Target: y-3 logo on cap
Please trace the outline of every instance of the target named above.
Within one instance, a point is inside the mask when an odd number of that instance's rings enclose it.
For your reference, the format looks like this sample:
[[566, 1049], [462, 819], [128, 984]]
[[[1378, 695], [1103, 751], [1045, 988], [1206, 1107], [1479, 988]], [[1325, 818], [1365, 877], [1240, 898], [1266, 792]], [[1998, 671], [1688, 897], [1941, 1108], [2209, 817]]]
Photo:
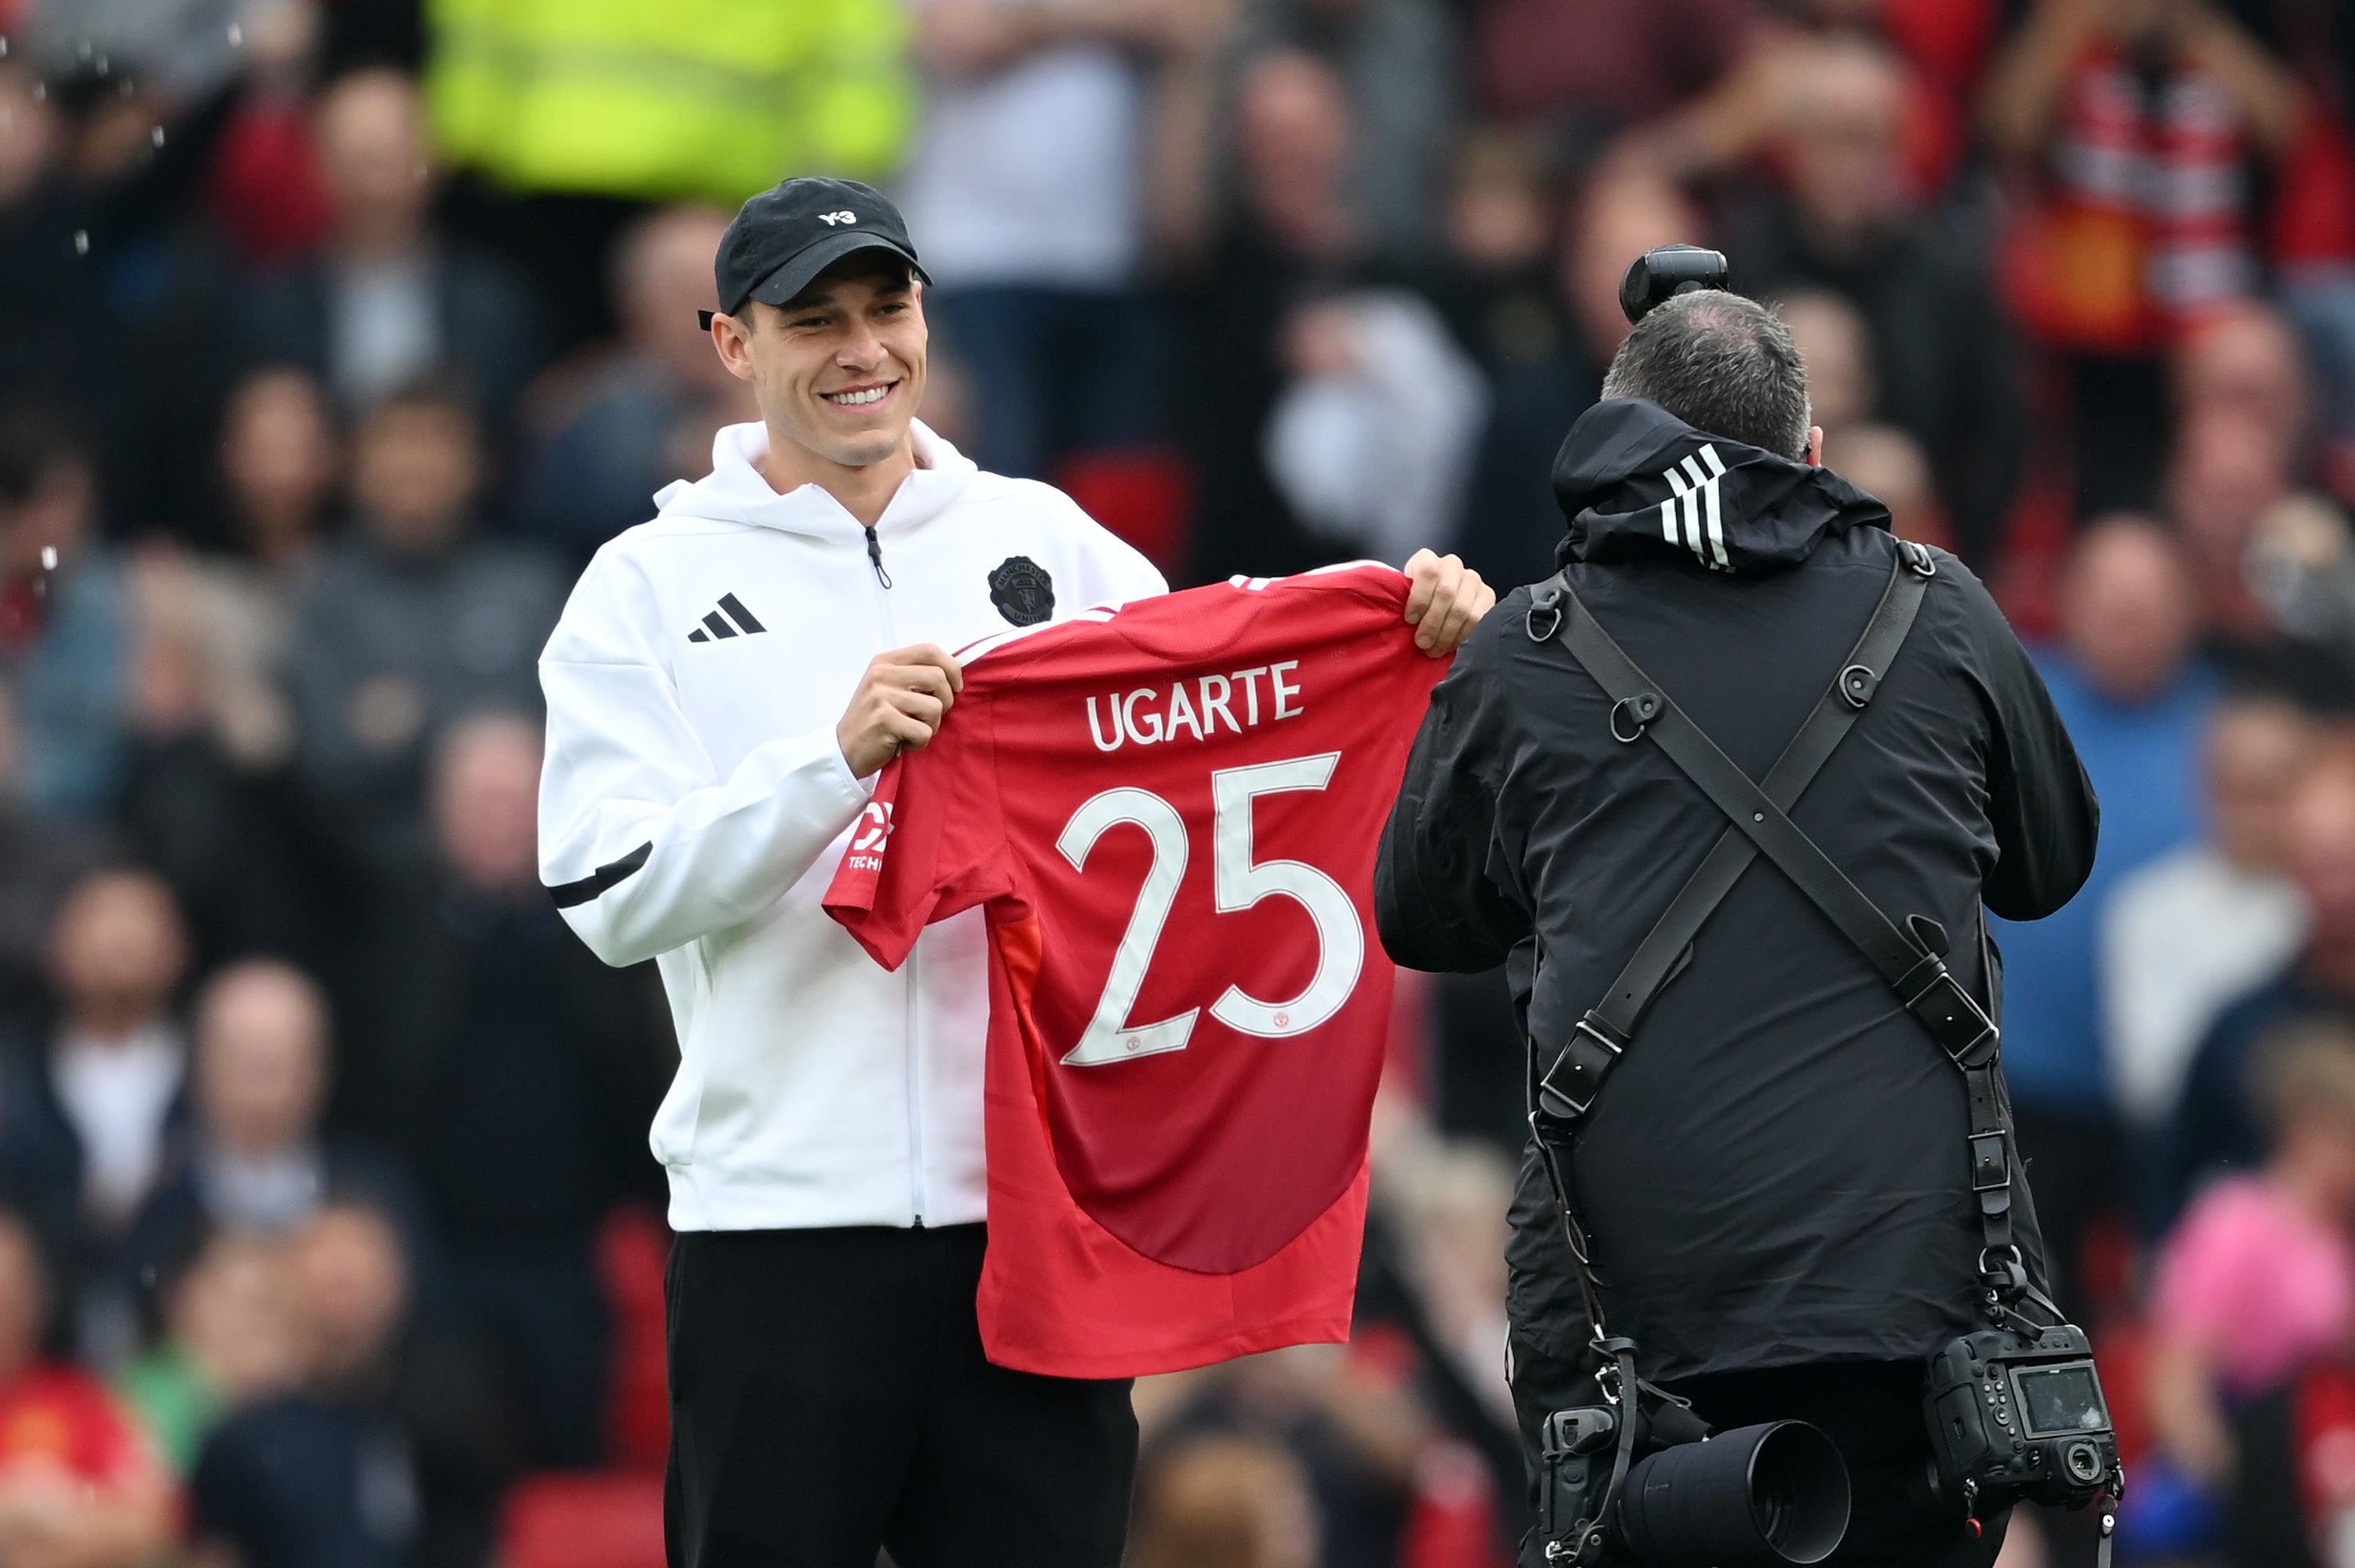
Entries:
[[856, 213], [847, 210], [818, 214], [821, 221], [832, 226], [857, 222]]

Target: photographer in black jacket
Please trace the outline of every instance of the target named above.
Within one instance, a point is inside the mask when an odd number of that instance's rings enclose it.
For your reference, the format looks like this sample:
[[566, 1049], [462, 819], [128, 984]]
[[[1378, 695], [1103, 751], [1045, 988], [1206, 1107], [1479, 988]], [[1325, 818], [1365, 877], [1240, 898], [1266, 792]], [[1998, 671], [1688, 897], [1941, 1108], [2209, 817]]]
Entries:
[[[1923, 1408], [1925, 1356], [1986, 1323], [1965, 1077], [1855, 944], [1764, 856], [1738, 876], [1626, 1043], [1563, 1160], [1610, 1330], [1640, 1347], [1636, 1369], [1720, 1429], [1785, 1417], [1811, 1421], [1833, 1437], [1851, 1473], [1854, 1508], [1838, 1564], [1987, 1565], [1998, 1553], [2004, 1515], [1989, 1507], [1980, 1528], [1907, 1497], [1931, 1453]], [[1882, 505], [1822, 466], [1802, 362], [1781, 322], [1752, 301], [1714, 290], [1676, 295], [1644, 315], [1556, 460], [1553, 483], [1570, 526], [1557, 554], [1574, 600], [1751, 779], [1762, 779], [1820, 702], [1908, 562], [1926, 578], [1910, 631], [1789, 817], [1870, 899], [1942, 948], [1960, 985], [1994, 1013], [1980, 904], [2015, 920], [2045, 916], [2076, 892], [2094, 861], [2098, 804], [2029, 656], [1978, 580], [1943, 551], [1901, 558]], [[1382, 844], [1376, 892], [1380, 935], [1398, 962], [1469, 972], [1508, 963], [1538, 1078], [1551, 1065], [1730, 822], [1631, 714], [1552, 636], [1525, 588], [1477, 628], [1433, 697]], [[1536, 1488], [1538, 1430], [1548, 1412], [1599, 1403], [1588, 1327], [1548, 1179], [1534, 1153], [1524, 1162], [1509, 1245], [1512, 1385]], [[2030, 1280], [2042, 1285], [2041, 1248], [2013, 1152], [2010, 1222]]]

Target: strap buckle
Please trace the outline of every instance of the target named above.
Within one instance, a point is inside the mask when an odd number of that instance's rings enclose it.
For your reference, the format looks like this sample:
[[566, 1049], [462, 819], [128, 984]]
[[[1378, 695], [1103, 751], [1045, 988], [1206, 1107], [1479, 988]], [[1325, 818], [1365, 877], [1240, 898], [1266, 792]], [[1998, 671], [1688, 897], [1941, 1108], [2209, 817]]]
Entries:
[[1588, 1113], [1613, 1065], [1624, 1053], [1625, 1044], [1591, 1013], [1577, 1022], [1561, 1053], [1538, 1084], [1539, 1109], [1557, 1121], [1573, 1121]]
[[[1623, 744], [1632, 744], [1641, 739], [1651, 722], [1659, 715], [1662, 706], [1661, 700], [1655, 693], [1646, 692], [1621, 699], [1614, 705], [1609, 716], [1609, 728], [1614, 738]], [[1621, 711], [1627, 710], [1632, 722], [1632, 733], [1621, 734]]]
[[1925, 546], [1911, 540], [1899, 540], [1898, 547], [1907, 565], [1915, 574], [1926, 579], [1934, 577], [1936, 571], [1935, 561]]
[[1525, 631], [1531, 641], [1540, 644], [1551, 640], [1560, 630], [1564, 618], [1564, 594], [1551, 584], [1546, 584], [1532, 591], [1531, 604], [1525, 617]]
[[[1904, 1005], [1957, 1065], [1968, 1070], [1983, 1066], [1995, 1059], [1999, 1047], [1999, 1030], [1935, 955], [1926, 956], [1899, 991]], [[1927, 978], [1917, 986], [1911, 985], [1912, 978], [1927, 970]]]
[[2024, 1255], [2015, 1243], [2001, 1248], [1982, 1248], [1978, 1259], [1978, 1271], [1988, 1293], [2001, 1300], [2012, 1300], [2026, 1291], [2030, 1284], [2024, 1265]]
[[1861, 710], [1867, 706], [1877, 689], [1880, 676], [1863, 663], [1852, 663], [1844, 669], [1839, 678], [1838, 688], [1843, 698], [1854, 708]]
[[2010, 1183], [2008, 1131], [1998, 1130], [1971, 1135], [1968, 1140], [1971, 1151], [1972, 1186], [1974, 1192], [1981, 1193], [2007, 1189]]

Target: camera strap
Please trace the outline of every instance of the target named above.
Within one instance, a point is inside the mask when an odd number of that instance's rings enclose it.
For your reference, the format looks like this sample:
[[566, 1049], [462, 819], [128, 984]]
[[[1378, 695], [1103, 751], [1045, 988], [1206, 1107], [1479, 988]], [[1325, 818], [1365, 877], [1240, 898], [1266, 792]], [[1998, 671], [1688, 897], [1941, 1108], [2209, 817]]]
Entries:
[[1936, 567], [1926, 548], [1900, 540], [1890, 583], [1849, 660], [1761, 785], [1732, 760], [1605, 632], [1560, 572], [1534, 589], [1526, 630], [1540, 644], [1560, 635], [1571, 653], [1612, 699], [1611, 733], [1625, 745], [1650, 738], [1732, 823], [1596, 1006], [1575, 1025], [1562, 1053], [1537, 1083], [1531, 1118], [1582, 1277], [1590, 1261], [1547, 1135], [1561, 1136], [1586, 1114], [1651, 1002], [1689, 959], [1692, 939], [1758, 854], [1770, 860], [1879, 970], [1903, 1004], [1964, 1075], [1969, 1114], [1969, 1167], [1981, 1229], [1979, 1266], [1986, 1310], [1998, 1325], [2037, 1330], [2017, 1308], [2024, 1298], [2062, 1322], [2062, 1315], [2029, 1280], [2012, 1225], [2010, 1117], [1999, 1075], [1999, 1031], [1944, 963], [1946, 934], [1936, 922], [1916, 915], [1899, 927], [1786, 815], [1873, 696], [1909, 632]]

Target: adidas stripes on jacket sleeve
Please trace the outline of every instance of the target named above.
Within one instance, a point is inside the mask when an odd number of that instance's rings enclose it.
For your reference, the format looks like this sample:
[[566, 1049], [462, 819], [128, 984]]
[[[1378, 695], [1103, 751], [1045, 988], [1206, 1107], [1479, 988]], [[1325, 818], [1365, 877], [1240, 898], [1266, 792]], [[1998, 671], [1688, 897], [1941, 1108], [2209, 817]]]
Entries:
[[540, 802], [542, 869], [570, 925], [602, 959], [616, 966], [642, 961], [746, 921], [772, 904], [810, 867], [866, 804], [873, 786], [852, 776], [831, 725], [754, 747], [726, 777], [719, 776], [682, 709], [656, 650], [664, 628], [649, 586], [634, 562], [609, 551], [584, 576], [540, 662], [548, 709], [547, 755]]

